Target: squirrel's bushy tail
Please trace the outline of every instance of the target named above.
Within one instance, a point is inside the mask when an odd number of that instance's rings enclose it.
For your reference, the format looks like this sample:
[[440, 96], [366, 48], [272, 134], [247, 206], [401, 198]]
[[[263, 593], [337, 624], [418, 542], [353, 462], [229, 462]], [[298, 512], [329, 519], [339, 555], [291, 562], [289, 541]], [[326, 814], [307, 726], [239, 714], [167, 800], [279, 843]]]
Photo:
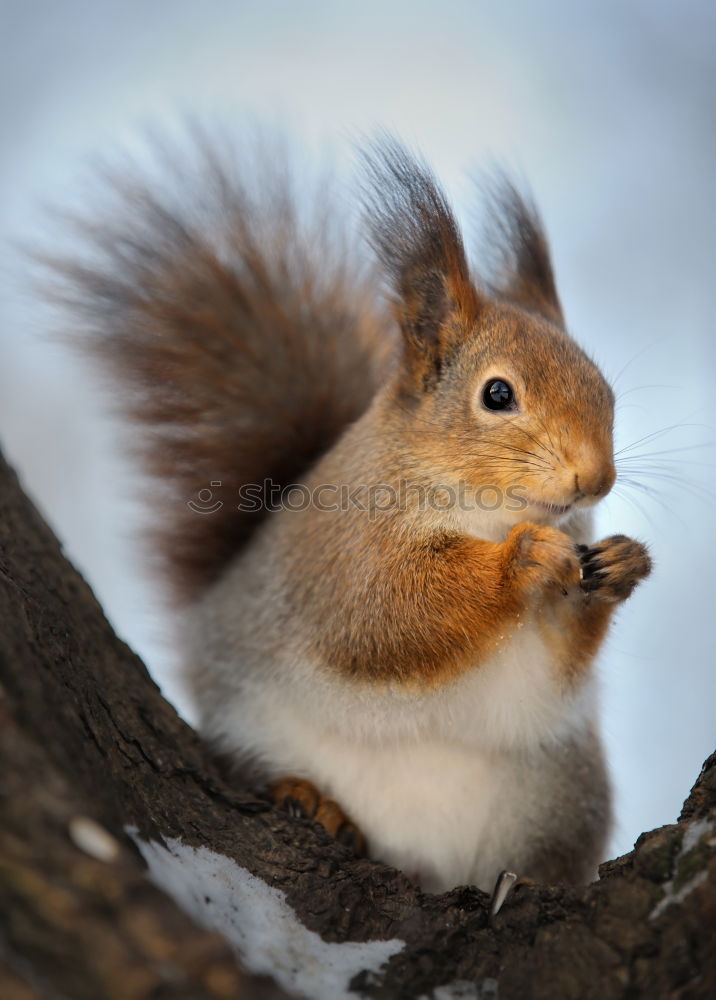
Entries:
[[[85, 332], [83, 339], [121, 385], [124, 413], [141, 427], [139, 445], [147, 471], [157, 480], [159, 493], [151, 500], [159, 553], [176, 600], [193, 600], [220, 574], [265, 516], [268, 505], [253, 494], [251, 509], [237, 510], [240, 488], [269, 481], [281, 487], [293, 483], [367, 407], [396, 347], [391, 317], [378, 311], [374, 280], [347, 244], [321, 190], [311, 213], [283, 154], [274, 146], [260, 156], [247, 152], [248, 164], [195, 135], [186, 167], [179, 168], [174, 154], [164, 155], [158, 181], [150, 182], [136, 173], [111, 176], [112, 207], [103, 216], [78, 223], [88, 252], [84, 258], [50, 262], [61, 279], [61, 296]], [[201, 514], [201, 490], [208, 490], [222, 508]], [[187, 504], [200, 495], [194, 510]]]

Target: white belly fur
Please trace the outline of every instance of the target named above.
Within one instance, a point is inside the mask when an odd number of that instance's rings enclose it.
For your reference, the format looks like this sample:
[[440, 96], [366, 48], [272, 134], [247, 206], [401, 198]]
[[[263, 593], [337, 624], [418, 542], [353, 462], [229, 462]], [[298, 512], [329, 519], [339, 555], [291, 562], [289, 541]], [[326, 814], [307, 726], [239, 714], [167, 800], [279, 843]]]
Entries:
[[245, 648], [231, 663], [213, 664], [229, 683], [212, 704], [203, 703], [203, 731], [220, 749], [255, 762], [268, 779], [293, 775], [313, 780], [325, 795], [334, 797], [367, 835], [371, 855], [418, 876], [425, 889], [438, 892], [468, 882], [489, 890], [506, 857], [520, 851], [509, 839], [527, 836], [533, 815], [544, 809], [532, 779], [539, 779], [541, 750], [584, 730], [595, 709], [592, 683], [573, 693], [564, 692], [534, 623], [527, 621], [504, 644], [498, 654], [441, 691], [411, 695], [400, 687], [354, 686], [294, 656], [266, 667]]
[[504, 838], [505, 829], [520, 827], [518, 810], [525, 805], [514, 796], [513, 762], [490, 759], [473, 748], [427, 741], [395, 747], [369, 748], [335, 744], [324, 747], [320, 760], [313, 760], [307, 771], [320, 787], [338, 800], [358, 823], [366, 838], [372, 855], [416, 877], [426, 891], [444, 891], [460, 884], [476, 884], [487, 890], [491, 888], [499, 871], [505, 866], [505, 851], [512, 851]]

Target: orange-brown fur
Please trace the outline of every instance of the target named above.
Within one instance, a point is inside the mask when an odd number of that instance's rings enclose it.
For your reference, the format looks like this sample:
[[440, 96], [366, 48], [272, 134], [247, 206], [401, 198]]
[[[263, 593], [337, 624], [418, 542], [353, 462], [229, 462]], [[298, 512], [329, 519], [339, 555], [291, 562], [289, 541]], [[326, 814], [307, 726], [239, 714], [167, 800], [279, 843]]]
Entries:
[[[554, 647], [557, 660], [567, 679], [587, 668], [598, 648], [614, 608], [598, 590], [588, 594], [580, 587], [580, 561], [573, 539], [553, 527], [522, 522], [514, 527], [504, 542], [493, 542], [442, 529], [436, 532], [399, 510], [384, 512], [373, 520], [363, 511], [309, 511], [286, 528], [286, 550], [280, 555], [297, 599], [306, 609], [307, 617], [315, 607], [318, 616], [312, 622], [317, 654], [334, 668], [355, 679], [373, 679], [429, 687], [443, 685], [494, 652], [508, 635], [517, 617], [535, 616]], [[343, 480], [330, 459], [320, 464], [308, 482]], [[367, 470], [357, 479], [392, 484], [384, 465], [379, 471]], [[350, 448], [350, 437], [342, 443], [353, 469], [360, 467], [361, 457]], [[492, 477], [505, 488], [513, 483], [514, 473]], [[615, 564], [615, 574], [632, 572], [628, 565]], [[304, 556], [307, 547], [314, 555], [309, 569]], [[390, 435], [386, 434], [380, 449], [390, 450]], [[378, 422], [390, 427], [382, 412]], [[649, 571], [642, 562], [642, 575]]]

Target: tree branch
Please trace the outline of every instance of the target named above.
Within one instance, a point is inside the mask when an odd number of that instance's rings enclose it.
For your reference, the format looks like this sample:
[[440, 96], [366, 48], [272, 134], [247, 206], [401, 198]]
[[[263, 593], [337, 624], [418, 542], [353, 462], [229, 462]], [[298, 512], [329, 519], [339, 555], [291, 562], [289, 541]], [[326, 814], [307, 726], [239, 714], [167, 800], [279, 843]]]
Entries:
[[[425, 896], [401, 873], [372, 861], [357, 859], [310, 821], [291, 818], [248, 790], [230, 785], [199, 739], [166, 702], [137, 657], [113, 633], [87, 585], [63, 557], [57, 541], [19, 489], [14, 475], [3, 464], [0, 468], [0, 792], [3, 818], [0, 830], [0, 958], [0, 994], [4, 997], [98, 998], [275, 997], [288, 995], [269, 981], [241, 970], [225, 940], [194, 922], [210, 923], [210, 913], [189, 915], [144, 877], [144, 864], [127, 829], [158, 845], [180, 841], [189, 848], [210, 848], [281, 892], [303, 925], [330, 943], [396, 939], [405, 943], [379, 972], [365, 970], [353, 976], [352, 988], [367, 997], [388, 998], [430, 996], [436, 987], [461, 981], [475, 984], [465, 996], [512, 998], [692, 998], [716, 996], [716, 755], [707, 761], [677, 823], [641, 836], [633, 852], [602, 867], [600, 880], [589, 887], [540, 886], [515, 888], [492, 927], [487, 922], [487, 896], [475, 888], [460, 888], [442, 896]], [[307, 988], [277, 968], [284, 990]], [[111, 836], [93, 845], [91, 819]]]

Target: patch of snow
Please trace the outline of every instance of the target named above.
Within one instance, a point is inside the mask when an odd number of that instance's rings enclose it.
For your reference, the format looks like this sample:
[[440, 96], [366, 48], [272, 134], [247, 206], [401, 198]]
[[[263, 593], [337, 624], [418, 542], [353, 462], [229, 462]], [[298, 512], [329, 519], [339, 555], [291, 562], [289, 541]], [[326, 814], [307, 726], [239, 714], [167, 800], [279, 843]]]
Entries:
[[351, 979], [361, 971], [377, 972], [393, 956], [404, 948], [405, 943], [398, 939], [384, 941], [329, 943], [303, 925], [285, 899], [285, 893], [269, 885], [229, 859], [204, 847], [194, 848], [177, 839], [167, 837], [166, 846], [139, 838], [136, 829], [127, 828], [148, 866], [150, 879], [173, 898], [180, 907], [204, 927], [217, 931], [227, 939], [245, 968], [256, 973], [270, 975], [288, 991], [311, 1000], [355, 1000], [356, 994], [347, 990]]
[[[704, 870], [698, 873], [675, 892], [672, 879], [663, 885], [665, 895], [656, 905], [649, 915], [649, 919], [656, 919], [669, 905], [680, 903], [707, 878], [708, 873]], [[674, 865], [676, 869], [681, 858], [700, 843], [705, 835], [714, 831], [713, 821], [708, 819], [701, 819], [695, 821], [688, 826], [683, 836], [679, 852]], [[707, 842], [711, 846], [716, 846], [713, 838]]]
[[649, 915], [649, 919], [654, 919], [660, 915], [669, 905], [681, 903], [685, 898], [707, 878], [707, 871], [702, 871], [687, 882], [676, 892], [673, 891], [673, 882], [669, 882], [664, 885], [665, 896], [658, 902]]
[[708, 819], [701, 819], [695, 821], [688, 826], [683, 837], [680, 852], [680, 856], [682, 856], [698, 844], [704, 835], [714, 830], [714, 824], [712, 820]]

